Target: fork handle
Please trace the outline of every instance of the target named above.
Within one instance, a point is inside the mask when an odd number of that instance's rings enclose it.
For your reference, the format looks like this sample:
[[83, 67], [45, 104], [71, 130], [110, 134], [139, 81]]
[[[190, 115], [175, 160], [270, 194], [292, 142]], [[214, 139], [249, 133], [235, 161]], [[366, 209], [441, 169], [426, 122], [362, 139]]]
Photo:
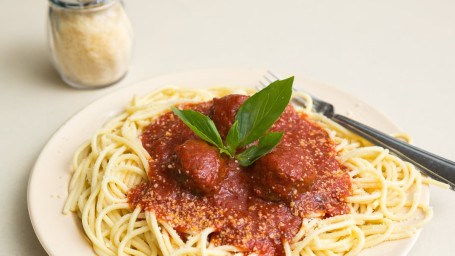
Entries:
[[455, 162], [449, 160], [436, 155], [411, 145], [403, 141], [388, 135], [368, 126], [360, 123], [342, 115], [335, 114], [331, 119], [373, 143], [388, 149], [401, 158], [413, 164], [421, 170], [425, 174], [436, 180], [440, 181], [449, 185], [451, 189], [455, 191]]

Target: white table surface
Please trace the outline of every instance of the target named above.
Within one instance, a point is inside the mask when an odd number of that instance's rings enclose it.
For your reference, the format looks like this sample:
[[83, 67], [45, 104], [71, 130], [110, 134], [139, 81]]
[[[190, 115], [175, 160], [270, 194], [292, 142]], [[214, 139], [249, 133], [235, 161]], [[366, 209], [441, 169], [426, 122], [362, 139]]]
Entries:
[[[204, 67], [253, 67], [296, 73], [330, 84], [361, 98], [386, 114], [413, 137], [416, 145], [450, 159], [455, 160], [455, 118], [455, 1], [263, 1], [217, 1], [213, 0], [175, 1], [124, 1], [135, 32], [135, 54], [129, 73], [123, 81], [111, 87], [97, 90], [79, 90], [70, 88], [61, 81], [48, 60], [45, 29], [47, 2], [43, 0], [10, 1], [2, 0], [0, 4], [0, 142], [1, 167], [0, 172], [0, 255], [46, 255], [34, 233], [29, 219], [26, 202], [26, 192], [29, 173], [40, 151], [50, 137], [62, 123], [87, 104], [114, 90], [159, 74]], [[434, 218], [424, 229], [410, 255], [455, 255], [455, 192], [431, 187], [431, 204], [434, 210]]]

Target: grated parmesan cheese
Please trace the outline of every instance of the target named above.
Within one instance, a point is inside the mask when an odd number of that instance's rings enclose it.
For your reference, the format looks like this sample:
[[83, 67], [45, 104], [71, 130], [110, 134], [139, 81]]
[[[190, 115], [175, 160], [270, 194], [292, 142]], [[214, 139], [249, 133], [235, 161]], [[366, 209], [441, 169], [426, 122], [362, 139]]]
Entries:
[[52, 10], [49, 16], [51, 34], [50, 38], [54, 64], [64, 81], [75, 87], [94, 87], [105, 86], [116, 82], [122, 78], [126, 73], [131, 59], [132, 43], [132, 33], [131, 26], [122, 5], [118, 0], [106, 6], [97, 7], [92, 9], [78, 9], [74, 10], [70, 9], [57, 7]]

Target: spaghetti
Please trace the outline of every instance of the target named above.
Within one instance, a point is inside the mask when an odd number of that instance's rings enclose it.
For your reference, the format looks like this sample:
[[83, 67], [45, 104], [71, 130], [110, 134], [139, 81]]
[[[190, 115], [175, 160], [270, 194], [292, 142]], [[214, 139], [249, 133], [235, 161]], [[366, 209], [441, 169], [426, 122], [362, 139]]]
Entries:
[[[153, 211], [145, 211], [139, 206], [132, 210], [127, 199], [128, 191], [134, 186], [148, 181], [149, 165], [150, 156], [141, 144], [140, 135], [149, 124], [159, 116], [168, 111], [172, 105], [201, 102], [234, 93], [251, 94], [252, 91], [224, 89], [197, 90], [169, 87], [157, 91], [143, 97], [134, 97], [123, 113], [110, 121], [75, 153], [72, 164], [74, 172], [69, 187], [69, 193], [63, 213], [76, 212], [80, 218], [86, 235], [90, 240], [97, 255], [226, 255], [243, 254], [236, 246], [215, 244], [209, 239], [215, 228], [207, 228], [200, 232], [187, 232], [184, 237], [168, 223], [158, 218]], [[337, 158], [348, 171], [352, 182], [352, 195], [347, 198], [350, 213], [322, 219], [316, 216], [312, 218], [305, 218], [300, 229], [292, 239], [283, 243], [285, 255], [357, 255], [362, 249], [374, 246], [385, 241], [400, 239], [412, 236], [415, 232], [431, 219], [432, 209], [422, 202], [422, 186], [430, 180], [421, 176], [414, 166], [401, 160], [384, 149], [371, 145], [323, 116], [311, 112], [311, 98], [306, 95], [298, 93], [310, 102], [305, 109], [296, 107], [298, 111], [304, 112], [326, 129], [330, 137], [336, 144]]]

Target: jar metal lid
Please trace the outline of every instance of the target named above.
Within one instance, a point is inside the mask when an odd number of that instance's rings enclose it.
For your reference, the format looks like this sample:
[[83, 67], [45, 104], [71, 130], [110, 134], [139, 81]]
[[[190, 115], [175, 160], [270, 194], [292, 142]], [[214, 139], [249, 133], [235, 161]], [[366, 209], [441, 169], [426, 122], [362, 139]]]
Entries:
[[48, 0], [52, 3], [60, 7], [70, 9], [89, 9], [98, 7], [103, 6], [112, 2], [116, 0]]

